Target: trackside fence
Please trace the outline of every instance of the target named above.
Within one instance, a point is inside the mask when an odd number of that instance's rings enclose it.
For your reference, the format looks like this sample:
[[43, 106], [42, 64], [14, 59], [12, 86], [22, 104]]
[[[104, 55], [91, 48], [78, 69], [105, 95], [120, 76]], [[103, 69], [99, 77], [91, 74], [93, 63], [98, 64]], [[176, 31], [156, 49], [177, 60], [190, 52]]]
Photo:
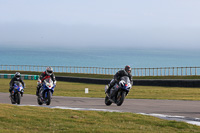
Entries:
[[[132, 75], [135, 76], [185, 76], [200, 75], [200, 67], [161, 67], [159, 68], [132, 68]], [[115, 73], [124, 68], [113, 68], [95, 67], [86, 67], [68, 66], [50, 66], [54, 68], [54, 72], [67, 73], [74, 73], [93, 74], [114, 75]], [[27, 71], [40, 72], [45, 71], [47, 66], [26, 65], [25, 65], [0, 65], [0, 70], [4, 70], [9, 71], [9, 70], [14, 71]]]

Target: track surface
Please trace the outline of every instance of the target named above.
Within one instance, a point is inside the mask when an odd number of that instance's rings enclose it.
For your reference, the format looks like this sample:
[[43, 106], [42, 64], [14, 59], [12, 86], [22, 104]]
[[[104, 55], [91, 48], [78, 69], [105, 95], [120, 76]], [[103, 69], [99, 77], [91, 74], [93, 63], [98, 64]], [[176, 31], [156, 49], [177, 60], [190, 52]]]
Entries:
[[[101, 109], [114, 110], [118, 110], [123, 112], [144, 113], [152, 113], [168, 115], [179, 116], [183, 116], [193, 118], [200, 118], [200, 101], [172, 100], [159, 100], [139, 99], [125, 99], [124, 103], [120, 106], [113, 104], [110, 106], [106, 106], [104, 103], [104, 98], [87, 98], [73, 97], [53, 96], [52, 101], [50, 106], [73, 107], [71, 108], [86, 108]], [[21, 103], [23, 105], [38, 105], [37, 100], [35, 95], [24, 94], [22, 98]], [[11, 103], [9, 97], [9, 93], [0, 93], [0, 103], [12, 104]]]

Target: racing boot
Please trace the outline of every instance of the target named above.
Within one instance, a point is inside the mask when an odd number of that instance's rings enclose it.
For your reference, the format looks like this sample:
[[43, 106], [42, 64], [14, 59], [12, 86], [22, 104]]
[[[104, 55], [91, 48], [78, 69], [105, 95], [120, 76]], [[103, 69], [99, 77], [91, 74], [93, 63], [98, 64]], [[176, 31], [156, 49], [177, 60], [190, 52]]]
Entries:
[[110, 84], [108, 84], [108, 88], [106, 92], [106, 93], [109, 97], [110, 94], [110, 91], [112, 87], [111, 88]]
[[39, 95], [39, 91], [37, 89], [36, 94], [37, 97]]
[[12, 87], [10, 87], [9, 91], [10, 93], [10, 97], [9, 95], [10, 99], [12, 95]]
[[39, 86], [37, 86], [36, 95], [37, 97], [39, 93]]

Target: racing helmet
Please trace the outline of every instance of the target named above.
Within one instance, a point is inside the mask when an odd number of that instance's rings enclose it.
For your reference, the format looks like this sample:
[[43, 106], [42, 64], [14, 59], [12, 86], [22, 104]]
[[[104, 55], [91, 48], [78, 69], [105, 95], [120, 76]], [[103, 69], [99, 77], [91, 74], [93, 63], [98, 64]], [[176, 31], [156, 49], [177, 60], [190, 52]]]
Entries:
[[128, 65], [125, 66], [125, 70], [127, 73], [131, 73], [131, 67]]
[[20, 78], [21, 74], [18, 72], [16, 72], [14, 76], [18, 79]]
[[51, 76], [53, 72], [53, 68], [51, 67], [47, 67], [46, 70], [46, 74], [50, 76], [50, 74]]

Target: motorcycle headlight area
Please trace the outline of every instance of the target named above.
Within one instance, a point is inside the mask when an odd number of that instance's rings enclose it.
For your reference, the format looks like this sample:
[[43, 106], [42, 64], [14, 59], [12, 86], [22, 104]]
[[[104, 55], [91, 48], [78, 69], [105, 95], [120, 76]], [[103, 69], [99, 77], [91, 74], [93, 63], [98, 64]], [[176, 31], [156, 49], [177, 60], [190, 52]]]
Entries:
[[53, 87], [53, 84], [51, 83], [46, 83], [46, 86], [49, 88]]
[[132, 87], [132, 86], [129, 82], [128, 84], [128, 89], [131, 89]]

